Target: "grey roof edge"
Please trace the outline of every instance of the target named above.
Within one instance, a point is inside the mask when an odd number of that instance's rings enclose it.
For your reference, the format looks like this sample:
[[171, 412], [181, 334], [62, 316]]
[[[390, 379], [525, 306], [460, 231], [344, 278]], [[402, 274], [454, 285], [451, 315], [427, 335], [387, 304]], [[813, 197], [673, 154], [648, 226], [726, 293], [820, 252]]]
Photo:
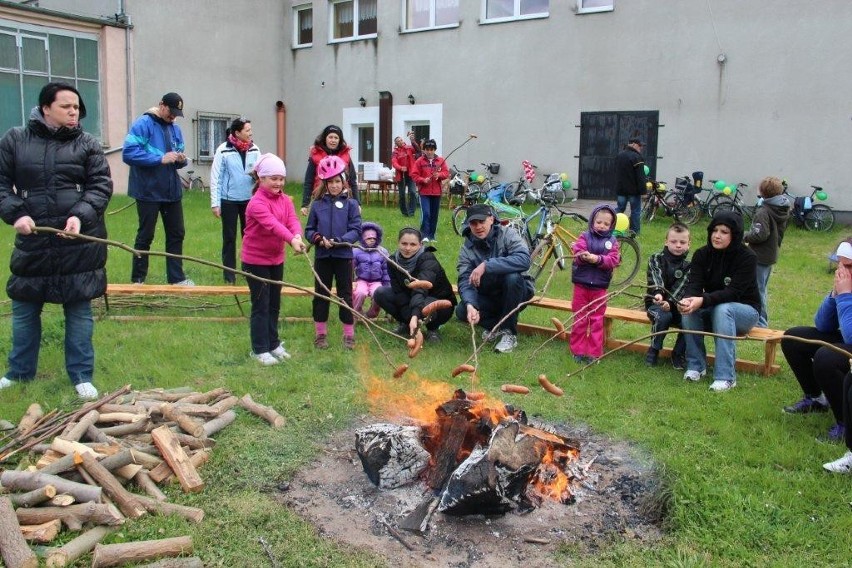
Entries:
[[5, 8], [32, 14], [38, 14], [73, 21], [120, 28], [132, 28], [129, 15], [116, 14], [112, 17], [99, 17], [85, 16], [54, 10], [47, 9], [11, 1], [7, 0], [0, 0], [0, 9]]

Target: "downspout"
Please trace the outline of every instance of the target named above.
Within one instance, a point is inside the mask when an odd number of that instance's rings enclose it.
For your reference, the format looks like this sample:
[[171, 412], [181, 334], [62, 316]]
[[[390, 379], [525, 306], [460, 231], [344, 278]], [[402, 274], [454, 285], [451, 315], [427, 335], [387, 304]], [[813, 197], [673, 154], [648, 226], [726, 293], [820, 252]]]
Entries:
[[126, 126], [125, 130], [129, 131], [133, 118], [131, 88], [132, 84], [131, 79], [131, 63], [130, 40], [130, 24], [129, 19], [126, 15], [126, 0], [119, 0], [119, 14], [123, 17], [126, 24], [124, 29], [125, 41], [126, 91]]
[[286, 154], [286, 132], [285, 128], [286, 120], [286, 108], [284, 102], [279, 100], [275, 103], [276, 109], [276, 127], [277, 155], [283, 160], [285, 160]]

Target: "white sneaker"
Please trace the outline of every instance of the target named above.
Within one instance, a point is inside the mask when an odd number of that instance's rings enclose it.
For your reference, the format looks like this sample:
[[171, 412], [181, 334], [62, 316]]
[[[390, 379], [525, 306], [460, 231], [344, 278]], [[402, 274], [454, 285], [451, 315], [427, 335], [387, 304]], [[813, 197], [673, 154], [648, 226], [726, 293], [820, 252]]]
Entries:
[[706, 370], [699, 371], [691, 370], [687, 370], [684, 374], [683, 379], [686, 380], [696, 382], [706, 375]]
[[96, 399], [99, 395], [98, 391], [95, 387], [91, 382], [83, 382], [85, 383], [76, 384], [75, 389], [78, 395], [82, 399]]
[[831, 472], [848, 474], [852, 473], [852, 451], [847, 451], [844, 456], [834, 461], [823, 464], [823, 468]]
[[711, 391], [720, 392], [729, 390], [736, 387], [736, 381], [732, 380], [714, 380], [709, 387]]
[[6, 378], [7, 377], [3, 377], [1, 378], [0, 379], [0, 389], [3, 389], [14, 385], [16, 381], [12, 381]]
[[172, 285], [177, 286], [179, 286], [194, 287], [195, 285], [194, 281], [188, 278], [187, 279], [177, 282]]
[[280, 361], [269, 352], [259, 353], [261, 354], [250, 353], [250, 356], [265, 366], [277, 365]]
[[485, 328], [482, 333], [482, 341], [487, 343], [488, 342], [496, 341], [502, 337], [506, 332], [505, 330], [501, 330], [499, 329], [493, 332]]
[[512, 352], [517, 345], [517, 337], [510, 333], [504, 333], [495, 347], [495, 351], [501, 353], [508, 353]]
[[285, 349], [282, 342], [279, 346], [270, 352], [271, 355], [280, 361], [286, 360], [291, 358], [291, 354]]

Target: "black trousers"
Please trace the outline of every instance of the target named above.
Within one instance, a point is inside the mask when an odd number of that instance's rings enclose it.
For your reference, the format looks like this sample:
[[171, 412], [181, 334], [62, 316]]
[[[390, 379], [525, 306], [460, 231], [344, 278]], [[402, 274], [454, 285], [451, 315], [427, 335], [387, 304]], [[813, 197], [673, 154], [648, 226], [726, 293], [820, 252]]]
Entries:
[[[402, 324], [408, 324], [414, 314], [411, 305], [411, 294], [407, 292], [395, 292], [391, 286], [382, 286], [375, 291], [373, 298], [375, 302], [398, 322]], [[442, 325], [451, 319], [453, 312], [453, 308], [447, 308], [435, 311], [426, 325], [427, 330], [436, 330]], [[427, 297], [426, 303], [428, 304], [439, 299]]]
[[850, 372], [849, 358], [852, 354], [852, 345], [843, 344], [840, 332], [826, 333], [820, 332], [815, 327], [801, 326], [789, 329], [785, 332], [785, 336], [791, 336], [824, 341], [849, 351], [851, 355], [843, 355], [825, 347], [790, 340], [782, 339], [781, 344], [782, 351], [805, 395], [816, 398], [821, 392], [825, 394], [837, 422], [843, 422], [843, 392], [844, 376]]
[[[184, 220], [181, 201], [171, 202], [150, 202], [137, 200], [136, 205], [138, 217], [138, 229], [134, 246], [138, 250], [149, 251], [153, 241], [158, 217], [162, 217], [165, 234], [165, 252], [177, 255], [182, 255], [182, 247], [185, 234]], [[167, 283], [173, 284], [186, 279], [182, 266], [182, 259], [176, 258], [166, 258]], [[131, 282], [144, 282], [147, 277], [149, 262], [148, 254], [139, 257], [133, 256]]]
[[[252, 351], [256, 354], [270, 352], [280, 345], [278, 326], [280, 311], [282, 285], [272, 284], [249, 278], [247, 279], [251, 301], [250, 332]], [[257, 265], [242, 263], [242, 267], [244, 271], [262, 278], [278, 281], [283, 279], [284, 263], [277, 265]]]
[[[237, 242], [236, 235], [238, 223], [240, 230], [240, 237], [244, 235], [246, 220], [245, 213], [248, 201], [235, 201], [221, 200], [220, 207], [220, 215], [222, 226], [222, 250], [221, 254], [222, 264], [229, 268], [236, 268], [236, 246]], [[235, 283], [235, 273], [226, 270], [222, 272], [225, 283]]]
[[[332, 281], [336, 281], [336, 292], [346, 305], [352, 307], [352, 260], [344, 258], [316, 258], [314, 268], [321, 281], [315, 283], [315, 292], [324, 297], [314, 296], [312, 304], [312, 317], [315, 322], [324, 322], [328, 320], [330, 304], [328, 293], [320, 283], [324, 284], [328, 289], [332, 289]], [[354, 316], [349, 308], [339, 306], [339, 319], [344, 324], [354, 324]]]
[[852, 373], [847, 373], [844, 378], [842, 390], [843, 396], [842, 406], [843, 408], [843, 423], [846, 427], [845, 432], [845, 439], [846, 447], [852, 452]]
[[[487, 330], [493, 329], [496, 324], [521, 303], [530, 299], [535, 292], [534, 288], [521, 273], [511, 273], [502, 275], [486, 274], [481, 279], [477, 292], [477, 306], [480, 313], [480, 325]], [[517, 325], [519, 310], [506, 319], [498, 329], [507, 331], [513, 335], [517, 335]], [[463, 301], [456, 306], [456, 315], [462, 322], [467, 322], [467, 304]]]

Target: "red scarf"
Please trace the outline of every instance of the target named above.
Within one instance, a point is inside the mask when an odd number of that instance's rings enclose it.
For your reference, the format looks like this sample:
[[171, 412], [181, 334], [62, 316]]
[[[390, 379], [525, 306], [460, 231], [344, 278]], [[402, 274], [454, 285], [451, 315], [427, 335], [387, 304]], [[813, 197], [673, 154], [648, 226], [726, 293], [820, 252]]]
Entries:
[[252, 145], [252, 140], [244, 141], [236, 137], [232, 134], [228, 135], [228, 140], [240, 153], [246, 153], [250, 149]]

